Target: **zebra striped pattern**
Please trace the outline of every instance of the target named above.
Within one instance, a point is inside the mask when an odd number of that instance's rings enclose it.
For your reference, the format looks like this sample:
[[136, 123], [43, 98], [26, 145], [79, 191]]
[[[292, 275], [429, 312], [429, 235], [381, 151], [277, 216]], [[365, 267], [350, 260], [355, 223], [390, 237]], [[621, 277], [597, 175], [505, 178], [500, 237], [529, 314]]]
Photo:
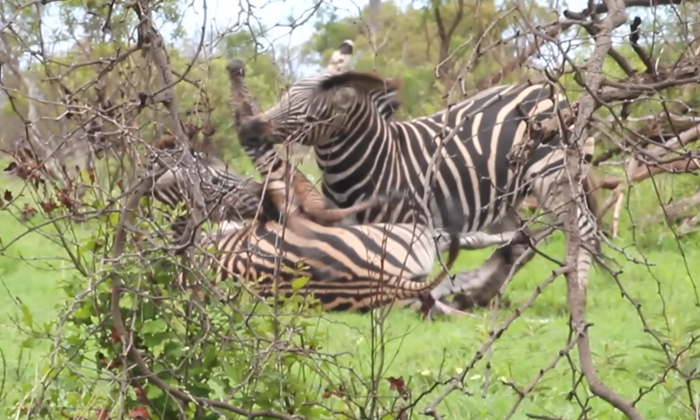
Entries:
[[[443, 281], [446, 271], [431, 282], [425, 281], [438, 253], [428, 228], [423, 225], [409, 224], [372, 224], [349, 226], [324, 226], [315, 222], [308, 211], [302, 211], [299, 217], [284, 205], [289, 203], [303, 210], [309, 197], [298, 192], [312, 192], [311, 203], [308, 207], [329, 212], [346, 210], [363, 211], [358, 206], [365, 204], [369, 207], [382, 203], [364, 202], [346, 209], [325, 209], [325, 203], [308, 179], [284, 161], [277, 158], [272, 144], [267, 139], [266, 125], [249, 116], [255, 108], [250, 106], [250, 94], [246, 91], [231, 94], [231, 109], [238, 132], [239, 141], [269, 185], [264, 194], [262, 201], [273, 204], [261, 206], [269, 212], [261, 216], [258, 224], [231, 233], [219, 242], [218, 247], [223, 252], [217, 262], [217, 283], [233, 275], [244, 281], [262, 280], [255, 289], [266, 297], [276, 290], [287, 295], [292, 293], [292, 281], [300, 276], [308, 277], [308, 283], [298, 292], [318, 297], [326, 310], [352, 310], [361, 312], [399, 299], [401, 305], [410, 304], [415, 298], [431, 305], [438, 305], [444, 313], [456, 313], [438, 300], [445, 295], [459, 291], [461, 283], [453, 284], [449, 281]], [[450, 238], [448, 267], [452, 265], [458, 250], [455, 232], [462, 228], [457, 221]], [[243, 79], [242, 62], [233, 62], [228, 65], [229, 76], [233, 79]], [[279, 221], [282, 215], [295, 227], [289, 228]], [[241, 80], [232, 80], [232, 88], [244, 85]], [[307, 264], [307, 268], [294, 270], [301, 264]]]
[[[564, 174], [565, 143], [558, 137], [538, 148], [517, 172], [509, 168], [509, 154], [526, 138], [527, 118], [545, 119], [568, 104], [561, 95], [554, 95], [546, 85], [508, 85], [489, 88], [441, 112], [407, 121], [390, 121], [381, 105], [400, 89], [400, 81], [383, 78], [375, 74], [352, 71], [298, 80], [274, 107], [256, 117], [260, 121], [266, 123], [270, 141], [281, 142], [290, 137], [295, 141], [314, 147], [318, 165], [322, 171], [322, 193], [341, 209], [375, 194], [390, 191], [410, 191], [419, 203], [427, 196], [427, 212], [417, 211], [415, 206], [402, 205], [371, 209], [357, 215], [357, 223], [377, 222], [398, 223], [416, 220], [441, 230], [450, 212], [448, 202], [457, 197], [457, 211], [467, 217], [463, 232], [474, 232], [489, 229], [503, 231], [508, 225], [512, 230], [521, 225], [515, 209], [527, 194], [534, 193], [543, 209], [552, 211], [559, 222], [563, 221], [563, 203], [561, 191]], [[588, 211], [579, 208], [577, 216], [580, 233], [585, 244], [597, 246], [595, 214], [598, 209], [592, 191], [595, 185], [591, 177], [583, 179]], [[584, 248], [579, 255], [579, 279], [586, 278], [592, 255]], [[593, 138], [588, 138], [581, 153], [589, 162], [594, 150]], [[445, 134], [460, 125], [454, 138], [447, 140]]]
[[[269, 212], [260, 216], [258, 223], [230, 233], [218, 242], [217, 283], [234, 276], [245, 282], [257, 282], [254, 289], [263, 296], [273, 296], [275, 291], [288, 297], [293, 291], [293, 280], [306, 276], [309, 281], [297, 292], [318, 298], [325, 311], [345, 310], [363, 312], [392, 303], [402, 306], [413, 303], [416, 298], [421, 302], [424, 315], [436, 303], [446, 314], [451, 311], [437, 300], [446, 295], [460, 290], [458, 285], [445, 278], [458, 253], [458, 242], [456, 234], [461, 228], [459, 221], [453, 222], [448, 261], [445, 268], [434, 280], [426, 281], [438, 254], [431, 233], [425, 226], [409, 224], [396, 225], [380, 224], [345, 226], [324, 226], [303, 215], [295, 216], [286, 209], [280, 210], [279, 205], [289, 201], [284, 189], [273, 188], [264, 192], [263, 201], [274, 204], [261, 206]], [[252, 158], [271, 184], [287, 182], [289, 169], [283, 161], [269, 163], [274, 151], [271, 143], [266, 142], [257, 129], [257, 121], [244, 121], [240, 124], [239, 137], [242, 145], [253, 154]], [[281, 214], [285, 216], [291, 227], [279, 222]], [[314, 191], [313, 186], [308, 183], [307, 188]], [[297, 180], [307, 180], [303, 176]]]
[[[208, 219], [215, 223], [226, 221], [242, 221], [254, 217], [258, 209], [262, 192], [262, 186], [251, 179], [247, 179], [231, 171], [224, 162], [212, 157], [206, 157], [192, 149], [188, 151], [194, 159], [194, 167], [185, 167], [181, 159], [185, 151], [176, 146], [175, 139], [165, 135], [156, 145], [156, 150], [148, 155], [148, 160], [144, 170], [145, 176], [158, 173], [162, 167], [165, 171], [155, 181], [149, 195], [157, 201], [172, 209], [189, 200], [194, 170], [202, 180], [200, 185], [204, 198]], [[188, 217], [184, 215], [178, 217], [172, 226], [176, 239], [176, 243], [180, 243]]]
[[[436, 252], [430, 232], [426, 229], [407, 228], [403, 225], [389, 225], [381, 224], [334, 227], [325, 227], [306, 220], [305, 225], [312, 234], [298, 234], [273, 220], [253, 225], [230, 233], [218, 243], [217, 283], [233, 276], [244, 282], [260, 281], [254, 288], [264, 297], [273, 296], [275, 291], [284, 296], [291, 295], [293, 280], [306, 276], [309, 280], [298, 292], [319, 299], [325, 311], [357, 311], [362, 312], [394, 302], [399, 306], [410, 304], [417, 298], [424, 302], [429, 295], [431, 305], [444, 296], [459, 291], [459, 284], [452, 284], [445, 270], [433, 280], [425, 282], [435, 260]], [[455, 235], [446, 268], [450, 269], [458, 252], [458, 242]]]
[[[249, 91], [244, 80], [245, 74], [243, 61], [234, 59], [226, 66], [231, 84], [229, 105], [234, 124], [239, 130], [239, 140], [242, 147], [249, 156], [259, 172], [269, 182], [268, 188], [280, 190], [274, 197], [286, 197], [285, 214], [299, 209], [306, 217], [323, 224], [342, 224], [348, 226], [359, 223], [352, 217], [360, 212], [374, 208], [387, 208], [398, 204], [406, 208], [416, 209], [415, 200], [404, 192], [395, 193], [390, 190], [372, 194], [369, 199], [359, 200], [351, 206], [329, 209], [334, 204], [320, 193], [302, 173], [278, 157], [273, 147], [270, 126], [254, 116], [259, 113], [256, 101]], [[479, 249], [489, 246], [513, 242], [521, 243], [526, 239], [513, 229], [512, 231], [497, 235], [480, 232], [471, 232], [467, 235], [461, 235], [461, 249]], [[398, 90], [389, 89], [377, 98], [377, 105], [383, 118], [389, 120], [399, 105]], [[446, 252], [450, 244], [444, 240], [438, 244], [439, 252]], [[344, 42], [336, 53], [352, 51], [351, 46], [343, 51]], [[406, 218], [403, 223], [412, 223], [416, 221], [412, 218]], [[333, 74], [338, 68], [332, 69], [330, 65], [328, 74]], [[336, 57], [336, 62], [348, 62]], [[282, 207], [282, 203], [277, 203], [277, 207]]]

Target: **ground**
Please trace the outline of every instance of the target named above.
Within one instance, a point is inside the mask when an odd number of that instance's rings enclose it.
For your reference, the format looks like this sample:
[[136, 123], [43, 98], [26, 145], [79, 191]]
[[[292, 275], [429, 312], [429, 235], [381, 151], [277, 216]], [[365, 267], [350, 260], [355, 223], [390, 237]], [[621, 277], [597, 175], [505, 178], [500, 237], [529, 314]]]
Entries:
[[[690, 236], [677, 242], [666, 226], [649, 226], [645, 232], [632, 229], [631, 215], [623, 211], [622, 236], [614, 242], [638, 259], [657, 264], [653, 268], [627, 261], [618, 253], [606, 247], [606, 253], [622, 264], [619, 279], [627, 293], [641, 304], [641, 309], [650, 328], [677, 352], [700, 332], [699, 298], [695, 282], [700, 266], [700, 248], [696, 237]], [[564, 279], [560, 278], [550, 285], [496, 343], [491, 364], [491, 385], [485, 398], [481, 395], [486, 365], [482, 360], [468, 374], [465, 383], [467, 395], [455, 391], [442, 407], [440, 412], [445, 418], [460, 419], [504, 418], [518, 398], [516, 392], [503, 381], [511, 381], [523, 389], [555, 358], [566, 343], [568, 314]], [[24, 348], [26, 337], [15, 324], [30, 315], [39, 325], [58, 316], [56, 306], [61, 296], [57, 283], [69, 273], [67, 261], [54, 259], [64, 251], [37, 233], [32, 233], [15, 242], [0, 258], [0, 307], [0, 345], [3, 368], [0, 419], [6, 415], [7, 401], [18, 396], [17, 382], [27, 383], [42, 373], [34, 370], [37, 362], [46, 357], [51, 343], [45, 342]], [[662, 378], [666, 362], [658, 344], [644, 328], [636, 309], [623, 295], [616, 280], [599, 266], [591, 271], [587, 308], [594, 362], [601, 379], [628, 400], [634, 400], [641, 389], [647, 389]], [[384, 329], [388, 341], [382, 377], [403, 377], [415, 398], [436, 380], [444, 380], [460, 371], [488, 338], [492, 317], [491, 310], [479, 310], [464, 318], [425, 322], [407, 309], [392, 312]], [[527, 413], [576, 419], [580, 411], [575, 400], [568, 400], [573, 381], [569, 362], [564, 357], [552, 370], [547, 370], [535, 390], [520, 405], [512, 419], [525, 419]], [[346, 358], [358, 371], [369, 372], [370, 315], [337, 314], [325, 316], [318, 329], [326, 332], [326, 351], [350, 351]], [[677, 376], [671, 375], [636, 405], [646, 419], [690, 419], [689, 409], [681, 404], [688, 399]], [[498, 325], [511, 315], [516, 307], [529, 299], [538, 284], [557, 266], [538, 256], [520, 272], [506, 291], [511, 307], [499, 310]], [[2, 247], [27, 230], [5, 211], [0, 216]], [[606, 404], [594, 400], [589, 419], [623, 419], [622, 415]], [[491, 250], [461, 254], [457, 269], [476, 267]], [[649, 191], [636, 189], [631, 195], [629, 209], [648, 209]], [[561, 235], [556, 235], [543, 248], [548, 254], [562, 259], [564, 247]], [[700, 363], [698, 347], [685, 354], [685, 364]], [[420, 409], [443, 390], [439, 387], [417, 405]], [[20, 185], [3, 178], [3, 190], [7, 184], [14, 193], [19, 193]], [[581, 386], [578, 395], [585, 399], [587, 388]], [[577, 353], [572, 351], [572, 360], [578, 365]]]

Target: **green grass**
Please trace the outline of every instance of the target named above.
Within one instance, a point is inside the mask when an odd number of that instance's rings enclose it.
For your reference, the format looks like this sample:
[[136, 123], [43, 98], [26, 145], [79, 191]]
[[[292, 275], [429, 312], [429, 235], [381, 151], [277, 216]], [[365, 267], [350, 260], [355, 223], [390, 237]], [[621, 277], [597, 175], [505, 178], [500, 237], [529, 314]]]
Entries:
[[[677, 242], [665, 226], [649, 226], [646, 232], [633, 231], [630, 214], [623, 213], [622, 236], [614, 242], [634, 256], [658, 264], [653, 268], [629, 262], [609, 248], [605, 251], [620, 263], [623, 272], [619, 277], [626, 291], [639, 302], [650, 328], [665, 339], [677, 352], [690, 341], [690, 334], [700, 334], [700, 311], [697, 290], [689, 273], [695, 278], [700, 271], [700, 249], [697, 238], [689, 237]], [[546, 288], [531, 307], [496, 341], [491, 365], [491, 386], [485, 399], [480, 394], [486, 372], [483, 360], [466, 376], [465, 387], [469, 394], [455, 392], [439, 407], [444, 418], [463, 419], [503, 418], [517, 399], [516, 393], [501, 380], [511, 381], [523, 388], [554, 359], [566, 343], [568, 312], [564, 279], [560, 278]], [[63, 248], [37, 232], [25, 235], [0, 257], [0, 348], [3, 352], [4, 392], [11, 397], [17, 396], [16, 383], [32, 381], [37, 362], [46, 356], [51, 344], [45, 341], [29, 350], [21, 346], [27, 337], [14, 322], [23, 316], [20, 302], [26, 305], [38, 325], [59, 316], [55, 308], [62, 296], [57, 287], [58, 282], [70, 272]], [[407, 310], [397, 310], [390, 314], [385, 326], [386, 358], [382, 377], [403, 377], [415, 398], [436, 380], [443, 380], [463, 369], [489, 335], [492, 313], [488, 310], [480, 310], [465, 318], [421, 322], [416, 314]], [[594, 268], [590, 276], [587, 309], [594, 363], [602, 380], [627, 399], [634, 399], [641, 388], [648, 388], [660, 378], [665, 369], [656, 362], [663, 356], [651, 335], [645, 332], [635, 308], [623, 297], [616, 282], [600, 268]], [[359, 372], [369, 374], [371, 317], [351, 314], [324, 315], [318, 327], [328, 338], [324, 348], [328, 351], [349, 351], [353, 356], [346, 359]], [[533, 393], [523, 401], [512, 419], [526, 419], [526, 412], [565, 418], [577, 418], [579, 411], [576, 402], [566, 400], [572, 385], [571, 366], [562, 358], [554, 369], [547, 371]], [[498, 325], [531, 296], [535, 288], [557, 266], [541, 257], [536, 257], [516, 277], [505, 293], [511, 307], [499, 311]], [[647, 419], [690, 419], [690, 414], [680, 404], [689, 399], [683, 394], [674, 399], [671, 390], [679, 385], [677, 377], [669, 376], [669, 380], [641, 400], [636, 406]], [[656, 200], [652, 187], [645, 185], [634, 190], [629, 206], [636, 217], [648, 211]], [[1, 236], [4, 245], [28, 230], [6, 211], [0, 214]], [[588, 417], [599, 419], [622, 419], [622, 415], [601, 401], [594, 401]], [[492, 250], [462, 253], [456, 269], [476, 268]], [[562, 235], [557, 234], [543, 247], [546, 253], [560, 259], [565, 255]], [[660, 177], [659, 185], [665, 196], [688, 187], [683, 183], [672, 183]], [[2, 187], [19, 194], [20, 184], [2, 179]], [[439, 387], [417, 405], [420, 410], [443, 390]], [[700, 351], [696, 345], [685, 357], [700, 360]], [[578, 395], [584, 399], [588, 392], [585, 386], [579, 386]], [[578, 361], [575, 349], [571, 354], [576, 366]]]

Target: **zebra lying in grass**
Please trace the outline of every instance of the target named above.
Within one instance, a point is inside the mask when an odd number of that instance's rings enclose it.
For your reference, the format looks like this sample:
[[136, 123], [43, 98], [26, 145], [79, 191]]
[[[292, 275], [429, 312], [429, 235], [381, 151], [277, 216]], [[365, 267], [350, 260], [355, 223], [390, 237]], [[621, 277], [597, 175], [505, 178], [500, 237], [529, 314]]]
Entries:
[[[347, 226], [340, 225], [341, 218], [334, 218], [334, 223], [321, 224], [309, 217], [307, 212], [290, 212], [286, 204], [290, 201], [297, 208], [305, 208], [301, 203], [309, 196], [297, 195], [290, 198], [282, 184], [290, 178], [285, 176], [296, 171], [281, 160], [270, 164], [274, 151], [256, 126], [244, 120], [239, 129], [239, 138], [245, 150], [250, 150], [257, 167], [262, 170], [272, 188], [265, 190], [262, 197], [261, 213], [252, 225], [229, 232], [219, 241], [216, 274], [217, 283], [231, 276], [247, 282], [261, 280], [254, 287], [262, 296], [271, 296], [276, 292], [286, 296], [292, 293], [295, 278], [305, 277], [309, 280], [296, 292], [318, 298], [324, 310], [365, 311], [392, 303], [402, 306], [419, 301], [424, 315], [436, 304], [443, 313], [459, 313], [439, 302], [440, 298], [458, 291], [460, 286], [445, 278], [459, 251], [457, 236], [451, 235], [449, 243], [449, 257], [440, 274], [432, 280], [427, 280], [438, 253], [431, 235], [425, 226], [410, 224], [370, 224]], [[305, 177], [292, 177], [297, 183], [292, 190], [311, 191], [315, 190]], [[310, 206], [317, 214], [323, 210], [323, 202], [316, 202]], [[449, 227], [456, 233], [462, 228], [457, 220]]]
[[[292, 281], [300, 277], [308, 277], [308, 282], [298, 293], [317, 297], [325, 310], [350, 310], [363, 311], [398, 300], [419, 299], [425, 311], [429, 310], [441, 296], [451, 293], [454, 287], [446, 276], [457, 255], [456, 242], [450, 242], [450, 255], [445, 268], [434, 280], [428, 282], [415, 280], [425, 280], [435, 261], [436, 251], [430, 235], [423, 235], [422, 241], [415, 242], [414, 226], [373, 225], [333, 226], [349, 214], [348, 209], [323, 213], [323, 209], [300, 203], [299, 207], [312, 210], [303, 212], [290, 212], [282, 206], [288, 199], [280, 189], [265, 189], [262, 183], [245, 179], [232, 171], [218, 167], [204, 169], [213, 175], [210, 180], [225, 179], [233, 186], [220, 202], [233, 208], [213, 208], [211, 212], [220, 220], [227, 215], [235, 215], [235, 220], [253, 219], [251, 224], [228, 231], [218, 242], [216, 254], [206, 256], [215, 259], [216, 284], [232, 275], [242, 282], [254, 282], [263, 279], [253, 287], [263, 296], [275, 295], [273, 289], [283, 294], [292, 293]], [[157, 180], [153, 197], [172, 202], [178, 194], [161, 188], [172, 189], [181, 182], [164, 182]], [[158, 144], [171, 156], [181, 152], [168, 143]], [[205, 195], [211, 199], [216, 188], [209, 186]], [[400, 254], [405, 254], [409, 261], [403, 262]], [[173, 166], [169, 170], [178, 174], [178, 168]], [[285, 267], [281, 270], [276, 266], [280, 262]], [[196, 154], [199, 163], [205, 160]], [[305, 190], [314, 189], [309, 183]], [[314, 217], [324, 222], [319, 224]], [[442, 312], [451, 312], [449, 307]]]

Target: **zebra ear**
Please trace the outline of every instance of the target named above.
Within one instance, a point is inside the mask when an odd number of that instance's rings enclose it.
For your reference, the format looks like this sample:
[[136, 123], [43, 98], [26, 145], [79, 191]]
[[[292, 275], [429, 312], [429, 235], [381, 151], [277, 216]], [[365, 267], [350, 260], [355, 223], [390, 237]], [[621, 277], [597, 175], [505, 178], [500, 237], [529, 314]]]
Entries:
[[401, 102], [400, 95], [401, 79], [385, 79], [377, 74], [361, 72], [350, 71], [328, 77], [320, 82], [318, 89], [319, 92], [333, 92], [333, 100], [336, 105], [342, 109], [349, 107], [356, 99], [360, 94], [382, 94], [375, 101], [377, 107], [384, 117], [388, 119], [395, 113], [396, 109]]
[[354, 102], [357, 96], [357, 92], [353, 89], [349, 87], [342, 87], [336, 91], [333, 97], [334, 104], [342, 110], [348, 110]]
[[177, 140], [173, 135], [168, 133], [164, 133], [154, 145], [155, 148], [159, 150], [174, 150], [177, 146]]

